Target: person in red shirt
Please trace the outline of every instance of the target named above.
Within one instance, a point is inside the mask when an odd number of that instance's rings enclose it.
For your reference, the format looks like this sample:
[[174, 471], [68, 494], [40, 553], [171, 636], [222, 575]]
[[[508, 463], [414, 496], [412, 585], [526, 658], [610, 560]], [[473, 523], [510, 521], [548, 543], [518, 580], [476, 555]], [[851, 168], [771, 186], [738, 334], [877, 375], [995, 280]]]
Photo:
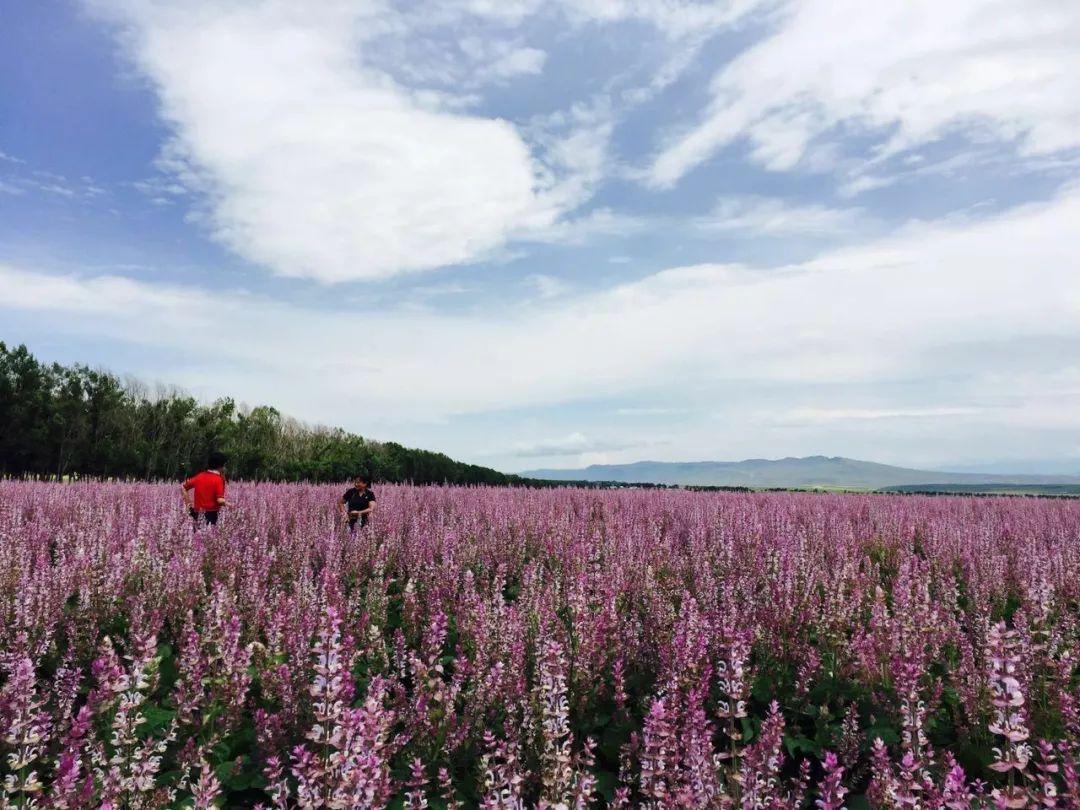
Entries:
[[225, 485], [224, 468], [227, 459], [223, 454], [216, 452], [210, 455], [207, 469], [186, 480], [182, 485], [182, 498], [197, 527], [201, 518], [208, 525], [216, 525], [220, 508], [229, 505], [225, 498]]

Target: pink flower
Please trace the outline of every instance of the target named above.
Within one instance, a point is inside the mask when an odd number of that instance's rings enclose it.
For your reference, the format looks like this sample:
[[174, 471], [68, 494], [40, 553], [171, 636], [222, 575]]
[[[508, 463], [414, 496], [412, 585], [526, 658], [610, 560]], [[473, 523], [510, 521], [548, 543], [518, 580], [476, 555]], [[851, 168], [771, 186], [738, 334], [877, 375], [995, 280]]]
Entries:
[[818, 790], [818, 797], [815, 801], [815, 805], [822, 810], [840, 810], [843, 806], [843, 797], [849, 792], [842, 784], [844, 769], [833, 752], [826, 751], [822, 763], [824, 772]]

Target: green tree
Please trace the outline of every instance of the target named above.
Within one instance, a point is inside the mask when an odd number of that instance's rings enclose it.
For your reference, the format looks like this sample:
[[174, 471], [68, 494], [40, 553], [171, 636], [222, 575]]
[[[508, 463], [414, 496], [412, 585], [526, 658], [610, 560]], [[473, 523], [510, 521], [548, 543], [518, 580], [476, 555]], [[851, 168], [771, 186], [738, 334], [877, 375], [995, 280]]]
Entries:
[[72, 474], [150, 479], [176, 479], [202, 468], [209, 453], [218, 449], [230, 456], [230, 474], [237, 479], [339, 481], [364, 472], [377, 480], [467, 484], [519, 484], [527, 481], [480, 466], [460, 463], [443, 454], [368, 439], [338, 428], [310, 426], [284, 416], [272, 406], [240, 407], [228, 397], [204, 405], [181, 391], [160, 388], [152, 392], [138, 380], [122, 381], [113, 374], [82, 365], [40, 364], [23, 345], [10, 349], [0, 341], [0, 474], [64, 476]]

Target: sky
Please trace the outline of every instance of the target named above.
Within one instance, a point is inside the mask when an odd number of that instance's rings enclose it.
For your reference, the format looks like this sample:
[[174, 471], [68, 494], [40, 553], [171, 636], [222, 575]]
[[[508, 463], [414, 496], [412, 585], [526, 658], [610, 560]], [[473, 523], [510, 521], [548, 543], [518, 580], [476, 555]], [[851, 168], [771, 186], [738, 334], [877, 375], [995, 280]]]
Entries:
[[688, 0], [174, 0], [35, 0], [0, 9], [0, 337], [51, 361], [84, 363], [199, 396], [273, 405], [288, 415], [506, 470], [635, 461], [838, 455], [921, 467], [1080, 472], [1080, 4], [1067, 0], [729, 0], [711, 3]]

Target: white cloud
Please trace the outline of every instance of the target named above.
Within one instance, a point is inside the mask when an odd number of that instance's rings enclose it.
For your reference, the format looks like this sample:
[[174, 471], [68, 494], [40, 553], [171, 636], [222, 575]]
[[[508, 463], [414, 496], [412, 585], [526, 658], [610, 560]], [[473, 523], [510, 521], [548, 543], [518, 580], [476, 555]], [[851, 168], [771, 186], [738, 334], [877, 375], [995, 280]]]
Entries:
[[842, 197], [853, 197], [868, 191], [890, 186], [895, 182], [895, 178], [868, 174], [857, 174], [840, 186], [838, 190]]
[[545, 299], [557, 298], [564, 295], [572, 289], [571, 285], [561, 278], [545, 274], [532, 274], [525, 279], [525, 282], [536, 291], [540, 298]]
[[578, 455], [585, 453], [599, 453], [626, 449], [635, 445], [620, 442], [616, 442], [600, 439], [591, 439], [581, 432], [574, 432], [567, 436], [530, 442], [519, 442], [514, 444], [513, 455], [524, 458]]
[[[545, 195], [547, 204], [561, 210], [571, 210], [587, 200], [606, 173], [609, 161], [609, 147], [615, 124], [615, 115], [607, 98], [601, 95], [587, 102], [575, 104], [570, 109], [534, 119], [528, 129], [530, 141], [538, 146], [543, 154], [545, 170], [544, 178], [548, 189]], [[561, 226], [562, 222], [551, 222], [545, 225], [532, 222], [518, 236], [525, 238], [537, 238]]]
[[472, 83], [483, 83], [494, 80], [500, 81], [524, 75], [533, 75], [541, 73], [547, 58], [546, 52], [537, 48], [524, 46], [519, 43], [474, 37], [466, 37], [459, 42], [459, 46], [475, 65], [470, 72]]
[[534, 228], [516, 235], [521, 241], [531, 241], [565, 245], [581, 245], [596, 237], [622, 237], [642, 233], [660, 225], [672, 225], [659, 219], [625, 214], [602, 208], [577, 217], [567, 218], [542, 228]]
[[839, 408], [795, 408], [773, 413], [762, 414], [762, 421], [783, 424], [796, 424], [801, 425], [840, 422], [870, 422], [917, 419], [926, 420], [935, 420], [951, 417], [970, 417], [983, 413], [984, 409], [964, 406], [944, 406], [940, 407]]
[[685, 408], [660, 407], [623, 407], [615, 410], [615, 414], [620, 416], [635, 417], [648, 417], [681, 415], [687, 412]]
[[565, 0], [566, 12], [571, 19], [594, 22], [614, 22], [624, 20], [636, 20], [648, 22], [672, 37], [693, 36], [706, 29], [712, 29], [734, 23], [754, 11], [774, 4], [776, 0]]
[[[0, 193], [19, 195], [27, 193], [42, 194], [67, 200], [96, 197], [108, 194], [107, 190], [98, 185], [90, 177], [84, 177], [81, 181], [72, 181], [62, 175], [46, 171], [36, 170], [28, 172], [11, 174], [0, 179]], [[25, 164], [24, 160], [17, 163]]]
[[[5, 288], [5, 299], [0, 305], [11, 309], [106, 316], [109, 321], [149, 326], [144, 317], [155, 311], [167, 318], [178, 314], [188, 307], [213, 305], [213, 297], [202, 291], [161, 285], [152, 285], [118, 276], [102, 276], [83, 278], [73, 275], [60, 276], [25, 271], [0, 264], [0, 276]], [[120, 329], [113, 332], [138, 342], [139, 334]]]
[[772, 170], [789, 170], [800, 164], [815, 139], [828, 139], [840, 132], [876, 135], [879, 145], [874, 161], [958, 131], [973, 139], [1014, 142], [1021, 155], [1045, 155], [1080, 146], [1080, 4], [1048, 0], [1017, 3], [1006, 0], [881, 0], [789, 0], [777, 31], [724, 67], [713, 80], [711, 103], [698, 123], [672, 139], [657, 157], [648, 175], [653, 185], [668, 186], [727, 144], [745, 138], [754, 161]]
[[441, 2], [434, 2], [430, 5], [442, 8], [444, 13], [448, 11], [462, 13], [467, 13], [474, 16], [494, 19], [510, 25], [520, 24], [524, 19], [536, 13], [543, 5], [542, 0], [441, 0]]
[[760, 235], [793, 235], [802, 234], [835, 235], [852, 233], [864, 219], [862, 212], [857, 209], [840, 209], [814, 204], [799, 205], [777, 198], [755, 197], [728, 197], [720, 200], [710, 215], [696, 220], [698, 227], [708, 230], [723, 231], [737, 231]]
[[423, 13], [443, 24], [457, 16], [464, 14], [495, 20], [510, 26], [521, 24], [526, 18], [545, 12], [558, 12], [577, 25], [631, 21], [648, 23], [671, 38], [695, 37], [706, 31], [735, 23], [755, 10], [775, 5], [778, 0], [555, 0], [549, 3], [542, 0], [433, 0], [423, 6]]
[[130, 185], [138, 191], [143, 194], [156, 205], [162, 206], [171, 204], [188, 193], [188, 189], [174, 180], [164, 176], [154, 176], [141, 180], [135, 181]]
[[550, 224], [559, 211], [542, 196], [560, 178], [543, 178], [524, 140], [509, 122], [454, 113], [431, 105], [434, 95], [418, 96], [363, 61], [365, 37], [378, 35], [384, 22], [375, 3], [237, 2], [224, 8], [208, 0], [179, 7], [157, 2], [95, 0], [94, 4], [119, 21], [135, 64], [153, 82], [161, 102], [161, 113], [175, 131], [167, 158], [187, 186], [197, 189], [206, 201], [205, 219], [215, 236], [238, 254], [282, 274], [331, 281], [382, 276], [474, 260], [502, 244], [513, 229]]
[[67, 198], [72, 198], [76, 196], [76, 192], [68, 186], [53, 182], [43, 182], [33, 185], [38, 190], [51, 194]]

